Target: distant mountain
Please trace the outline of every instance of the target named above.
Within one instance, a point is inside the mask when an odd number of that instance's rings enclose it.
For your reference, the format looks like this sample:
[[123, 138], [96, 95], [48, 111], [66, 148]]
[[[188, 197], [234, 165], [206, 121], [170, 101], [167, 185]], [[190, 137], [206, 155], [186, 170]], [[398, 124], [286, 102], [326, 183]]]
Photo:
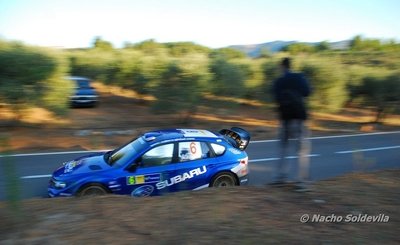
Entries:
[[[255, 58], [260, 56], [262, 50], [265, 49], [269, 51], [270, 52], [274, 53], [279, 51], [284, 47], [291, 44], [298, 43], [300, 43], [296, 41], [272, 41], [274, 42], [269, 42], [260, 44], [242, 45], [232, 45], [228, 47], [234, 49], [241, 51], [245, 53], [250, 57]], [[350, 42], [349, 40], [345, 40], [343, 41], [333, 42], [329, 42], [331, 49], [347, 49], [349, 46]], [[307, 44], [314, 46], [320, 43], [318, 42], [304, 42]]]

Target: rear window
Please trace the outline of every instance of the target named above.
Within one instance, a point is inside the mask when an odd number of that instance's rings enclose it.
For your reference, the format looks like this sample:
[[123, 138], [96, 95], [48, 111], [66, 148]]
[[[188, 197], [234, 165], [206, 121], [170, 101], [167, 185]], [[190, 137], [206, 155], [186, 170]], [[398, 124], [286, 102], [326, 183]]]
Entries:
[[205, 159], [210, 157], [210, 150], [206, 143], [204, 142], [180, 142], [179, 145], [178, 152], [179, 162], [183, 162], [196, 160], [201, 159]]
[[220, 144], [211, 143], [211, 147], [213, 148], [214, 152], [217, 155], [215, 156], [220, 156], [224, 154], [226, 149], [225, 146], [219, 145]]

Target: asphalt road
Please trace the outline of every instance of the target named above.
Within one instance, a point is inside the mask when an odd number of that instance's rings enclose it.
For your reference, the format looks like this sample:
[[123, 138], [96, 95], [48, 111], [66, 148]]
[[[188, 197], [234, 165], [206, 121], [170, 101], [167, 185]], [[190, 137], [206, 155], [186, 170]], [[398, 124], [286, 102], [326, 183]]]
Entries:
[[[318, 180], [325, 179], [354, 171], [370, 171], [380, 169], [400, 168], [400, 131], [352, 135], [347, 135], [320, 137], [315, 137], [311, 138], [312, 146], [312, 151], [310, 155], [310, 175], [312, 180]], [[47, 185], [50, 178], [50, 174], [64, 162], [89, 153], [90, 152], [51, 152], [47, 153], [17, 154], [6, 156], [0, 156], [0, 200], [6, 199], [6, 190], [10, 185], [5, 174], [5, 169], [11, 166], [11, 170], [18, 181], [17, 185], [20, 188], [21, 198], [44, 197], [47, 195]], [[263, 185], [272, 181], [278, 160], [279, 144], [278, 140], [266, 140], [262, 141], [252, 141], [246, 151], [248, 153], [250, 162], [250, 185]], [[294, 146], [289, 157], [290, 175], [293, 178], [297, 170], [296, 168], [297, 162]]]

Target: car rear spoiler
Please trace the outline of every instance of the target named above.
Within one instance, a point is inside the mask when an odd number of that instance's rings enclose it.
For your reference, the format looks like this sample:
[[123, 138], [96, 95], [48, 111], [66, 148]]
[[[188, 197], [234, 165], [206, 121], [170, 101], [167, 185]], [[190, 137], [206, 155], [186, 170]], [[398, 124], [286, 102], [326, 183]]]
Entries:
[[236, 148], [243, 151], [245, 150], [249, 143], [251, 138], [250, 133], [243, 129], [238, 127], [233, 127], [230, 129], [221, 129], [219, 133], [225, 136], [226, 136], [227, 140]]

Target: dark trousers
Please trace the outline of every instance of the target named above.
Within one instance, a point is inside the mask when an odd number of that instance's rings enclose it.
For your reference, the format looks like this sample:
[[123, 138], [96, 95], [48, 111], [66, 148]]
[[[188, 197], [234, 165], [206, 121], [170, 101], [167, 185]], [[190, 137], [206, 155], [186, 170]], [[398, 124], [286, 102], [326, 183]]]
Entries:
[[311, 151], [311, 143], [309, 139], [309, 131], [306, 125], [304, 120], [294, 119], [290, 120], [282, 120], [281, 122], [279, 134], [280, 144], [280, 157], [277, 168], [277, 174], [276, 181], [283, 181], [287, 179], [288, 171], [288, 152], [290, 143], [294, 143], [296, 148], [297, 156], [298, 172], [296, 177], [296, 181], [302, 182], [309, 181], [309, 155]]

